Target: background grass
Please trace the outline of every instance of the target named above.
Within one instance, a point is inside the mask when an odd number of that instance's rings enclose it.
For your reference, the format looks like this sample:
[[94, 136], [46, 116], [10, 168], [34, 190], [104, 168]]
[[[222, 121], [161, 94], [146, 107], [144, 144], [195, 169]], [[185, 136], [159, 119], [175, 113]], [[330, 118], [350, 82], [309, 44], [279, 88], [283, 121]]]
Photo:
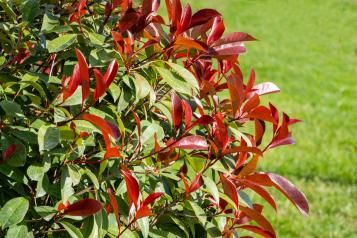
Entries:
[[217, 9], [223, 14], [228, 32], [241, 31], [250, 33], [260, 40], [248, 44], [248, 53], [241, 57], [241, 64], [246, 76], [252, 66], [256, 69], [258, 81], [273, 81], [283, 90], [279, 95], [269, 96], [269, 100], [290, 115], [305, 121], [293, 128], [296, 145], [276, 149], [266, 156], [261, 166], [262, 170], [278, 173], [287, 177], [305, 192], [310, 202], [311, 213], [308, 218], [301, 216], [293, 206], [284, 198], [276, 194], [279, 208], [278, 215], [267, 208], [267, 213], [278, 233], [279, 237], [357, 237], [357, 168], [356, 164], [357, 154], [357, 47], [357, 0], [216, 0], [204, 1], [192, 0], [191, 3], [195, 9], [204, 7]]

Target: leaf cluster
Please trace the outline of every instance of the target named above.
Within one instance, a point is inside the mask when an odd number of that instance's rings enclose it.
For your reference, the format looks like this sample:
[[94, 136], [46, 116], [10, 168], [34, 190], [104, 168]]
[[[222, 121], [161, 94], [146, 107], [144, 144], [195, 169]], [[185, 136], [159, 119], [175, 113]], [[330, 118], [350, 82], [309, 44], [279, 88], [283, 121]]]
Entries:
[[[275, 237], [275, 231], [263, 214], [263, 205], [255, 202], [252, 195], [256, 193], [276, 210], [275, 201], [268, 189], [273, 186], [284, 195], [306, 216], [309, 210], [306, 198], [292, 183], [279, 175], [260, 171], [257, 166], [265, 153], [278, 146], [294, 144], [289, 126], [300, 121], [281, 113], [273, 104], [263, 105], [261, 96], [279, 92], [279, 88], [272, 82], [256, 84], [254, 69], [247, 79], [243, 78], [238, 59], [246, 50], [245, 43], [256, 39], [243, 31], [225, 34], [224, 22], [220, 13], [213, 9], [202, 9], [193, 13], [190, 5], [182, 6], [180, 0], [167, 0], [160, 6], [160, 0], [133, 1], [129, 0], [84, 0], [74, 1], [0, 0], [0, 187], [2, 191], [0, 198], [0, 236], [13, 237], [235, 237], [243, 230], [267, 237]], [[159, 15], [159, 7], [166, 8], [166, 16]]]

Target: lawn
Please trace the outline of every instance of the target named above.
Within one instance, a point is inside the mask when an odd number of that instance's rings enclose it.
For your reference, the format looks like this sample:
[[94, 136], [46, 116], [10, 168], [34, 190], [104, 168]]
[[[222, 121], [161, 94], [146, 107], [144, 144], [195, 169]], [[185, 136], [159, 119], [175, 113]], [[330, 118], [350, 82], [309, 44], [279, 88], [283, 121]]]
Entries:
[[311, 205], [311, 215], [307, 218], [302, 217], [291, 204], [282, 197], [278, 195], [280, 209], [277, 215], [268, 209], [269, 216], [280, 237], [357, 237], [357, 168], [356, 164], [357, 154], [357, 32], [357, 1], [353, 0], [235, 0], [219, 0], [201, 1], [195, 0], [191, 2], [194, 8], [203, 7], [214, 8], [222, 12], [228, 31], [245, 31], [255, 36], [259, 41], [248, 44], [249, 53], [241, 57], [241, 65], [246, 74], [252, 66], [256, 69], [258, 80], [275, 82], [283, 91], [278, 95], [270, 97], [271, 101], [292, 116], [302, 119], [304, 122], [295, 126], [293, 130], [297, 145], [277, 149], [265, 157], [262, 166], [262, 170], [274, 172], [287, 176], [306, 193]]

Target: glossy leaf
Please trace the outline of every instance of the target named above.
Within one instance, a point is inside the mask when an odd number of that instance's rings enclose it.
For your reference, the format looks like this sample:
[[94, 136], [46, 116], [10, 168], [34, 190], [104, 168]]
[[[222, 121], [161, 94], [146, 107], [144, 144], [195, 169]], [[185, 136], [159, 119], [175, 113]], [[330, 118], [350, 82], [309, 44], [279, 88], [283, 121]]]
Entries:
[[201, 136], [194, 135], [192, 136], [187, 136], [179, 140], [172, 145], [172, 147], [186, 150], [186, 149], [191, 150], [206, 150], [208, 149], [208, 145], [206, 140], [205, 138]]
[[254, 86], [253, 86], [252, 90], [254, 90], [254, 94], [255, 93], [259, 95], [263, 95], [272, 93], [276, 93], [280, 91], [280, 89], [273, 83], [269, 82], [265, 82], [265, 83], [258, 84]]
[[137, 208], [139, 206], [139, 202], [140, 190], [139, 185], [136, 179], [132, 174], [132, 172], [128, 169], [126, 168], [122, 168], [121, 171], [124, 177], [127, 189], [129, 204], [130, 207], [133, 203]]
[[225, 30], [224, 22], [223, 21], [221, 17], [215, 17], [214, 20], [211, 32], [210, 33], [207, 40], [207, 44], [210, 45], [217, 40], [222, 36]]
[[270, 233], [275, 237], [275, 232], [272, 226], [269, 222], [262, 214], [255, 210], [248, 207], [243, 206], [239, 206], [239, 209], [243, 212], [249, 217], [258, 223], [262, 228]]
[[101, 203], [98, 201], [94, 199], [87, 198], [78, 201], [68, 206], [64, 209], [62, 213], [63, 215], [78, 216], [88, 216], [93, 215], [100, 211], [103, 207]]
[[211, 19], [213, 18], [221, 15], [220, 13], [213, 9], [202, 9], [198, 11], [192, 16], [191, 24], [190, 27], [192, 27], [200, 25], [206, 23]]
[[271, 173], [259, 173], [246, 177], [246, 179], [263, 186], [273, 186], [276, 188], [286, 196], [298, 209], [303, 215], [307, 216], [309, 212], [309, 207], [308, 202], [304, 194], [297, 189], [291, 182], [281, 176]]
[[66, 34], [47, 42], [47, 48], [49, 52], [50, 53], [54, 53], [62, 51], [67, 48], [69, 47], [76, 42], [77, 36], [76, 34]]
[[28, 210], [29, 206], [29, 201], [26, 199], [22, 197], [19, 197], [8, 200], [5, 204], [1, 209], [0, 212], [0, 224], [2, 228], [3, 229], [19, 223], [23, 220]]
[[159, 192], [155, 192], [153, 193], [152, 193], [143, 201], [142, 206], [146, 206], [152, 203], [163, 195], [165, 193]]
[[65, 229], [69, 234], [71, 237], [76, 238], [82, 238], [84, 237], [79, 228], [78, 228], [72, 224], [68, 222], [64, 221], [61, 221], [60, 223]]
[[202, 174], [200, 173], [198, 174], [197, 174], [195, 178], [192, 182], [188, 190], [187, 192], [186, 190], [186, 194], [189, 194], [194, 192], [200, 188], [203, 184]]
[[76, 49], [75, 50], [78, 61], [79, 69], [79, 77], [81, 81], [82, 89], [82, 106], [88, 97], [90, 92], [90, 85], [89, 76], [88, 65], [85, 58], [83, 54], [80, 50]]
[[235, 205], [235, 209], [238, 210], [239, 205], [239, 201], [237, 189], [234, 183], [228, 178], [225, 175], [221, 174], [221, 176], [220, 176], [224, 191], [225, 194], [230, 198], [231, 198]]
[[180, 127], [182, 121], [183, 113], [182, 101], [174, 92], [171, 96], [172, 108], [172, 118], [173, 124], [176, 130]]
[[192, 110], [190, 104], [184, 100], [182, 100], [182, 105], [184, 113], [184, 119], [185, 127], [186, 129], [190, 127], [191, 126], [192, 116]]

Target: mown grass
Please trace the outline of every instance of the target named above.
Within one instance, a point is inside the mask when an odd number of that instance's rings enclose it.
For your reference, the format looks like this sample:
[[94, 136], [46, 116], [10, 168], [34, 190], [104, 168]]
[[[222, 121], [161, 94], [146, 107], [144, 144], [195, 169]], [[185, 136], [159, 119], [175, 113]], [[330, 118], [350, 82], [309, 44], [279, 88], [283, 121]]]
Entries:
[[266, 156], [261, 166], [262, 170], [278, 173], [288, 177], [304, 191], [310, 201], [311, 213], [308, 218], [301, 217], [296, 210], [285, 198], [278, 196], [280, 211], [277, 216], [268, 208], [269, 217], [281, 237], [357, 237], [357, 168], [356, 164], [357, 154], [357, 107], [357, 0], [301, 0], [297, 1], [273, 0], [219, 0], [201, 1], [191, 0], [195, 9], [205, 7], [214, 8], [222, 12], [228, 31], [245, 31], [255, 36], [259, 41], [248, 44], [249, 53], [241, 57], [241, 64], [246, 74], [254, 66], [259, 81], [272, 81], [279, 85], [282, 91], [279, 95], [270, 96], [269, 100], [293, 117], [301, 118], [304, 122], [292, 128], [297, 145], [277, 149]]

